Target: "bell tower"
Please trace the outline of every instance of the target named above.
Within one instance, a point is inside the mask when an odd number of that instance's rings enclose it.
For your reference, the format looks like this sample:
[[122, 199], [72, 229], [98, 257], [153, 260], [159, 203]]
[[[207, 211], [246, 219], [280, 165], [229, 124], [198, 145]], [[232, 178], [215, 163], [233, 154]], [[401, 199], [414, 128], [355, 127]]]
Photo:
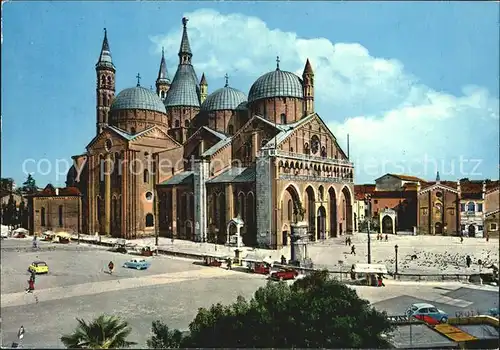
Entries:
[[159, 97], [163, 100], [164, 100], [169, 89], [171, 84], [170, 80], [168, 76], [168, 72], [164, 55], [164, 50], [162, 47], [162, 54], [158, 76], [156, 82], [156, 92]]
[[303, 73], [302, 78], [303, 76], [303, 84], [304, 106], [304, 115], [308, 115], [314, 112], [314, 73], [311, 66], [309, 59], [307, 59]]
[[111, 104], [115, 94], [115, 76], [116, 70], [112, 60], [111, 54], [107, 37], [107, 31], [104, 27], [104, 37], [100, 54], [99, 59], [95, 66], [96, 70], [97, 85], [96, 90], [96, 134], [101, 134], [102, 130], [108, 123], [108, 117]]

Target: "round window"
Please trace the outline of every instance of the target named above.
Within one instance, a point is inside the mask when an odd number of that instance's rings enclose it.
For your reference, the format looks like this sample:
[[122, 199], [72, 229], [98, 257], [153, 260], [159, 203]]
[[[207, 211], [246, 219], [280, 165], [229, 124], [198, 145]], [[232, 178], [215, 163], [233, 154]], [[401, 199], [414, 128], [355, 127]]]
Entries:
[[108, 152], [110, 150], [112, 146], [112, 142], [111, 139], [107, 139], [105, 142], [105, 148]]
[[441, 196], [442, 198], [442, 193], [441, 192], [437, 192], [436, 195], [436, 197], [440, 198]]
[[151, 201], [153, 198], [153, 193], [148, 191], [148, 193], [147, 191], [145, 195], [146, 199], [146, 200]]

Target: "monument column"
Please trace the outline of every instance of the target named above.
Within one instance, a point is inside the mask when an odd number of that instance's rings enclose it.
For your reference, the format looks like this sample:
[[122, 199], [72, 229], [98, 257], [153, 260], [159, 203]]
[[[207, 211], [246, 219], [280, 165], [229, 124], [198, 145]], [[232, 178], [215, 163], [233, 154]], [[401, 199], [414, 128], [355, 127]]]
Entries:
[[111, 166], [112, 166], [110, 154], [107, 154], [105, 161], [105, 233], [110, 235], [111, 231]]
[[172, 237], [175, 238], [177, 237], [177, 190], [175, 186], [171, 188], [171, 194], [172, 198], [171, 203], [172, 207], [171, 210], [171, 223]]

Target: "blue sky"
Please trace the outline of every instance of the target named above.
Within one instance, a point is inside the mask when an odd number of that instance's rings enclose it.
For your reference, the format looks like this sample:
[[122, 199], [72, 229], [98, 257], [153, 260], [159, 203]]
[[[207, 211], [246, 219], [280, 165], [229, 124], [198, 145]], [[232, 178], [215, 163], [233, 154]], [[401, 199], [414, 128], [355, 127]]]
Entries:
[[[205, 70], [211, 92], [223, 86], [223, 75], [228, 72], [231, 85], [247, 93], [253, 81], [275, 67], [274, 56], [281, 55], [281, 69], [300, 72], [307, 57], [311, 59], [317, 77], [316, 110], [330, 126], [345, 149], [346, 135], [350, 134], [352, 159], [356, 162], [356, 182], [369, 182], [386, 172], [402, 172], [432, 179], [437, 168], [447, 178], [498, 178], [498, 93], [499, 62], [498, 4], [483, 2], [229, 2], [10, 2], [3, 5], [2, 94], [2, 177], [13, 177], [18, 184], [24, 181], [23, 162], [32, 158], [41, 165], [39, 170], [30, 162], [26, 170], [33, 173], [39, 185], [64, 183], [65, 177], [56, 173], [56, 160], [83, 153], [87, 144], [95, 135], [95, 65], [102, 41], [103, 27], [107, 28], [113, 60], [117, 69], [117, 92], [136, 83], [135, 75], [140, 71], [143, 87], [153, 85], [158, 70], [161, 47], [165, 46], [170, 76], [175, 73], [182, 18], [185, 14], [190, 18], [189, 33], [194, 54], [193, 61], [199, 77]], [[467, 159], [465, 168], [458, 171], [460, 159]], [[59, 173], [66, 167], [61, 161]]]

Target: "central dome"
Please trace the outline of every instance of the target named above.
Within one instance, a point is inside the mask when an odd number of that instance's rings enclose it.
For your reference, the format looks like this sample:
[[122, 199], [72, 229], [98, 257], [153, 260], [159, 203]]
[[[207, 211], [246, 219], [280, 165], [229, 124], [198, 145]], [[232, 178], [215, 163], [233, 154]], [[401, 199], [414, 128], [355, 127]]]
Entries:
[[248, 102], [252, 102], [263, 98], [284, 97], [290, 97], [303, 98], [303, 88], [301, 79], [293, 73], [276, 69], [276, 70], [268, 73], [258, 78], [252, 86], [249, 93]]
[[166, 113], [165, 107], [159, 96], [158, 96], [152, 91], [148, 89], [143, 87], [137, 86], [138, 87], [129, 88], [122, 90], [116, 97], [113, 101], [111, 105], [111, 110], [142, 109], [147, 110], [158, 111], [156, 112]]
[[206, 98], [201, 107], [203, 111], [231, 110], [236, 110], [242, 103], [246, 102], [246, 95], [242, 92], [236, 89], [226, 86], [215, 91]]

